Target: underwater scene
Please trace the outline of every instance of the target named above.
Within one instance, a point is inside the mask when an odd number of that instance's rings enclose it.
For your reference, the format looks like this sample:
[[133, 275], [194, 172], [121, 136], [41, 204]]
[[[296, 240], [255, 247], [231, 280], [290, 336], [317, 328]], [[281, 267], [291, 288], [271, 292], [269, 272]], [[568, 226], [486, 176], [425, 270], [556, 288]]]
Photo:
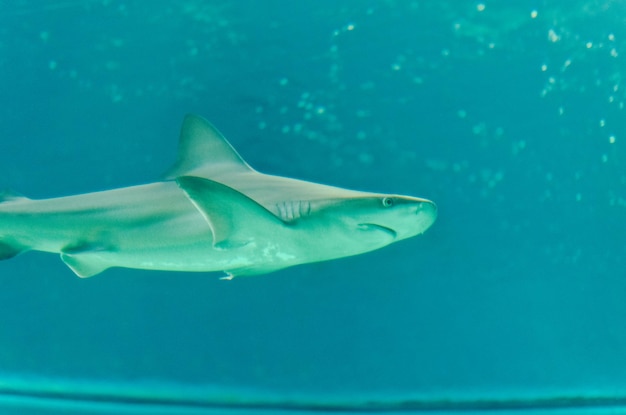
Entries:
[[[0, 189], [0, 324], [0, 414], [272, 414], [276, 413], [593, 414], [626, 413], [626, 0], [537, 0], [533, 1], [321, 0], [153, 0], [0, 0]], [[252, 246], [248, 232], [282, 246], [299, 246], [298, 259], [278, 266], [261, 263], [274, 244], [253, 254], [234, 254], [245, 266], [214, 265], [212, 258]], [[33, 201], [110, 190], [122, 190], [59, 200], [64, 214], [51, 213]], [[408, 206], [421, 222], [399, 222], [378, 212]], [[297, 237], [274, 231], [274, 226], [298, 231]], [[339, 230], [335, 224], [351, 224], [351, 234]], [[91, 214], [84, 214], [82, 201], [89, 199]], [[312, 184], [370, 193], [353, 193]], [[281, 250], [275, 258], [293, 258]]]

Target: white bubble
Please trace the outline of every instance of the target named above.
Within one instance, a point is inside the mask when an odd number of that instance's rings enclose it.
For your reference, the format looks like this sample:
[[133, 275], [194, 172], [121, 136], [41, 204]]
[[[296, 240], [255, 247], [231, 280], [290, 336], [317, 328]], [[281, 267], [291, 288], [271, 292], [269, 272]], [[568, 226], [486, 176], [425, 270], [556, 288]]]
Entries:
[[558, 34], [556, 33], [554, 29], [550, 29], [548, 32], [548, 37], [549, 41], [554, 42], [556, 42], [560, 40], [560, 38]]
[[476, 7], [477, 11], [481, 12], [485, 10], [485, 4], [483, 3], [478, 3]]
[[532, 10], [530, 14], [531, 18], [535, 19], [538, 15], [538, 14], [537, 10]]

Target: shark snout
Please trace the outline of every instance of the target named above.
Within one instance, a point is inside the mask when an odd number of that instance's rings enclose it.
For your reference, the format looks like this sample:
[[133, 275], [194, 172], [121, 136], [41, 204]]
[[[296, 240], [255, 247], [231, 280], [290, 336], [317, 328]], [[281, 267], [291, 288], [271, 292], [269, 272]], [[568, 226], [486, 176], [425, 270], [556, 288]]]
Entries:
[[418, 222], [420, 223], [420, 227], [422, 228], [421, 232], [423, 232], [431, 226], [435, 221], [437, 217], [438, 211], [437, 205], [433, 202], [429, 200], [423, 199], [418, 202], [416, 207], [415, 212], [418, 218]]
[[418, 205], [416, 212], [418, 214], [424, 214], [434, 216], [436, 219], [437, 213], [437, 205], [433, 202], [429, 200], [423, 199]]

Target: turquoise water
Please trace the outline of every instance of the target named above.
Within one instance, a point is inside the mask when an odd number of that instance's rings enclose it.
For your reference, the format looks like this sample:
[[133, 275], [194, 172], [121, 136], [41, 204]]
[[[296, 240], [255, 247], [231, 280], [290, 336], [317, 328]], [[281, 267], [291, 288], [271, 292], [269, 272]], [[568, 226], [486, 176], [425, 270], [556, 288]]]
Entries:
[[436, 201], [440, 218], [425, 235], [362, 256], [294, 268], [265, 276], [219, 281], [220, 274], [192, 274], [113, 269], [91, 279], [80, 280], [54, 255], [31, 252], [0, 264], [0, 404], [9, 410], [108, 412], [111, 405], [122, 411], [209, 413], [217, 408], [274, 410], [473, 410], [521, 408], [530, 411], [610, 411], [624, 406], [626, 382], [626, 232], [625, 27], [626, 3], [621, 1], [483, 2], [439, 1], [126, 1], [0, 1], [0, 185], [37, 199], [154, 182], [175, 160], [178, 131], [185, 113], [197, 113], [212, 121], [252, 166], [263, 172], [369, 191], [415, 195]]

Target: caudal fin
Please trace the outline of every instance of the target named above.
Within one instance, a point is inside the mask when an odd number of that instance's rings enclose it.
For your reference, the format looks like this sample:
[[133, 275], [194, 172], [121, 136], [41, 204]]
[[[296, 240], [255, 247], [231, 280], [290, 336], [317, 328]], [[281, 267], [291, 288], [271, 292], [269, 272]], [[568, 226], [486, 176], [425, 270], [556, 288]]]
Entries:
[[[4, 260], [9, 259], [23, 252], [29, 250], [13, 239], [11, 235], [3, 234], [3, 230], [0, 225], [0, 260]], [[29, 200], [29, 199], [15, 192], [5, 190], [0, 192], [0, 206], [5, 203], [17, 203]], [[0, 216], [2, 215], [1, 208], [0, 210]]]

